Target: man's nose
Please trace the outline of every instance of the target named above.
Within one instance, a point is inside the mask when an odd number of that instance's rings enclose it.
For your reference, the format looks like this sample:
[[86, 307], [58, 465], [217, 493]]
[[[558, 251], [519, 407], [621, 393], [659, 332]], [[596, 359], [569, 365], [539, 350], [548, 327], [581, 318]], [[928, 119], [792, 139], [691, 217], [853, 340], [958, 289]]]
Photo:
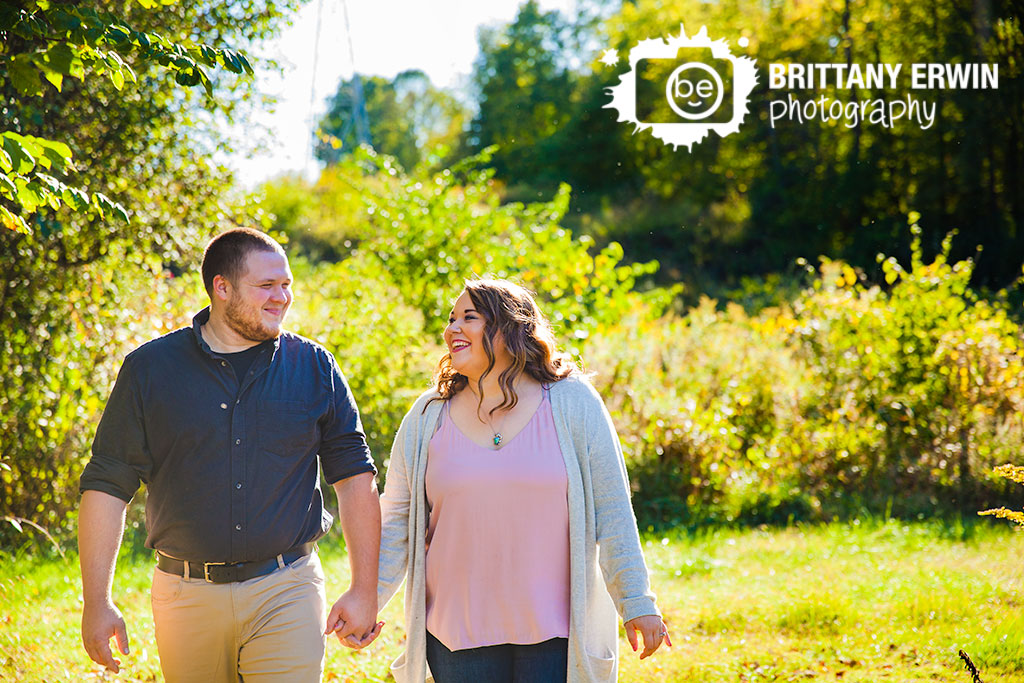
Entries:
[[283, 302], [288, 301], [288, 291], [283, 287], [273, 287], [271, 290], [271, 296], [274, 301]]

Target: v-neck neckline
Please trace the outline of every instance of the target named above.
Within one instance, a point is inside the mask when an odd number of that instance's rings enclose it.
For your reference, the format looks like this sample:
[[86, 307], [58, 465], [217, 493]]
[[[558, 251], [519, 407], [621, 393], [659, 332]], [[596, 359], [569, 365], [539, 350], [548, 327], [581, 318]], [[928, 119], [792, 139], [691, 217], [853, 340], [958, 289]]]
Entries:
[[505, 449], [521, 435], [533, 422], [536, 418], [548, 397], [548, 391], [542, 384], [542, 398], [527, 422], [523, 427], [512, 436], [508, 438], [502, 437], [502, 444], [494, 447], [490, 445], [480, 444], [467, 435], [459, 426], [452, 417], [450, 411], [450, 403], [446, 403], [445, 407], [446, 417], [456, 431], [465, 439], [477, 447], [488, 451], [497, 452]]

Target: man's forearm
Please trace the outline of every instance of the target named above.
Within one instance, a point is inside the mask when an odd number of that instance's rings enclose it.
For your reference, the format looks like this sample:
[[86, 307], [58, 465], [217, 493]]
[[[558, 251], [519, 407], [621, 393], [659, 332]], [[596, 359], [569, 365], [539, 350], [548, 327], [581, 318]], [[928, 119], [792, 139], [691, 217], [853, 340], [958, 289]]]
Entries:
[[340, 522], [350, 560], [352, 574], [351, 589], [358, 591], [369, 591], [376, 592], [381, 528], [381, 520], [379, 496], [373, 474], [365, 473], [337, 482], [334, 486], [338, 498]]
[[89, 490], [84, 492], [80, 503], [78, 533], [79, 549], [83, 588], [83, 598], [86, 605], [110, 601], [116, 559], [124, 528], [126, 503], [118, 498], [99, 491]]

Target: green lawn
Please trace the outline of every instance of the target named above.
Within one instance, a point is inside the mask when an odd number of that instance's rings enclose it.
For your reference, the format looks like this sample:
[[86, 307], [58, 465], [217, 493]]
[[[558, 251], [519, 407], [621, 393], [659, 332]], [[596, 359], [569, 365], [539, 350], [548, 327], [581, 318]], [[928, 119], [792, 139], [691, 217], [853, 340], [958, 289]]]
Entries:
[[[621, 681], [834, 681], [855, 682], [971, 681], [956, 655], [961, 647], [973, 657], [985, 682], [1024, 683], [1024, 536], [1003, 525], [977, 524], [970, 533], [941, 524], [892, 522], [818, 526], [780, 530], [715, 531], [695, 537], [647, 538], [645, 550], [661, 605], [672, 630], [675, 647], [640, 663], [622, 638]], [[79, 643], [80, 593], [76, 558], [37, 560], [23, 557], [0, 557], [0, 681], [160, 680], [147, 590], [152, 565], [148, 555], [124, 553], [119, 568], [114, 593], [129, 625], [132, 648], [121, 676], [107, 676], [88, 661]], [[388, 623], [380, 639], [368, 651], [352, 653], [333, 642], [329, 643], [326, 681], [388, 681], [387, 666], [404, 640], [400, 603], [397, 598], [381, 616]], [[347, 562], [340, 551], [322, 547], [330, 593], [344, 589]]]

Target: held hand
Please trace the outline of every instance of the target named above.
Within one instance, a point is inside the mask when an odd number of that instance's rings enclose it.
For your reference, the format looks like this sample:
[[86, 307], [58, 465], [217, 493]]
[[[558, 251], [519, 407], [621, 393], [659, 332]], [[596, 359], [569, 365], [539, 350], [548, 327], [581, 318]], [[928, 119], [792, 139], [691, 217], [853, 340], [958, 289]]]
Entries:
[[125, 655], [129, 654], [129, 644], [125, 623], [120, 612], [110, 601], [96, 606], [87, 604], [83, 610], [82, 625], [82, 636], [85, 649], [93, 661], [104, 666], [114, 673], [118, 673], [121, 662], [113, 657], [110, 647], [110, 638], [115, 636], [119, 652]]
[[361, 649], [374, 641], [380, 633], [384, 623], [380, 622], [374, 623], [377, 615], [377, 596], [375, 591], [357, 592], [350, 589], [335, 602], [328, 615], [325, 635], [334, 632], [342, 644], [353, 649]]
[[643, 659], [654, 653], [663, 642], [668, 646], [672, 646], [667, 627], [661, 617], [653, 615], [636, 617], [624, 624], [627, 637], [634, 651], [638, 650], [638, 643], [636, 631], [640, 631], [643, 639], [644, 648], [639, 659]]

